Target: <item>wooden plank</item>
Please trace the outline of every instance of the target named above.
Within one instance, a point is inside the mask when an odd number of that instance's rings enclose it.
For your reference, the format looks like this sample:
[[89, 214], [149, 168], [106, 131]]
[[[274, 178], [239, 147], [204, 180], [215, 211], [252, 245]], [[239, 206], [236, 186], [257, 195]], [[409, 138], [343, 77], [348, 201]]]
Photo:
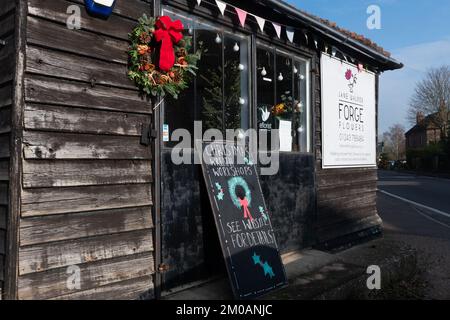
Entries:
[[147, 252], [153, 251], [153, 239], [151, 230], [144, 230], [142, 231], [136, 231], [119, 234], [108, 235], [90, 238], [83, 238], [67, 241], [50, 243], [33, 246], [21, 247], [19, 254], [19, 275], [46, 271], [54, 269], [98, 261]]
[[0, 87], [0, 108], [7, 106], [10, 106], [12, 103], [12, 88], [11, 84], [9, 84], [2, 87]]
[[73, 80], [85, 81], [85, 82], [103, 85], [113, 86], [137, 90], [134, 84], [127, 78], [127, 66], [122, 64], [112, 63], [68, 53], [42, 48], [30, 46], [27, 51], [27, 62], [26, 71], [30, 73], [34, 73]]
[[45, 215], [101, 210], [152, 205], [151, 186], [147, 184], [139, 184], [135, 185], [124, 185], [102, 186], [59, 188], [24, 189], [22, 195], [22, 217], [27, 217]]
[[0, 108], [0, 134], [7, 133], [11, 131], [11, 109], [10, 107]]
[[78, 133], [135, 136], [140, 137], [142, 134], [142, 126], [147, 126], [152, 122], [148, 115], [102, 111], [91, 110], [79, 108], [29, 104], [25, 106], [24, 117], [24, 124], [26, 129]]
[[0, 229], [6, 230], [6, 225], [7, 211], [7, 207], [5, 206], [0, 206]]
[[6, 243], [6, 234], [5, 230], [0, 230], [0, 255], [5, 255]]
[[[133, 29], [137, 22], [135, 22], [116, 15], [112, 15], [107, 19], [99, 19], [88, 15], [86, 11], [83, 10], [80, 19], [82, 30], [88, 30], [103, 35], [116, 37], [124, 40], [128, 40], [128, 33]], [[28, 9], [29, 15], [47, 19], [65, 25], [68, 17], [67, 8], [74, 3], [64, 0], [28, 0]], [[131, 0], [127, 0], [128, 3]]]
[[5, 37], [3, 36], [8, 35], [14, 32], [15, 21], [15, 17], [14, 12], [11, 12], [11, 13], [5, 16], [1, 19], [0, 20], [0, 37]]
[[128, 41], [118, 40], [109, 37], [80, 30], [69, 30], [66, 25], [61, 25], [45, 20], [33, 17], [28, 17], [27, 23], [27, 37], [28, 43], [50, 48], [61, 50], [73, 53], [96, 58], [106, 61], [110, 61], [125, 64], [127, 64], [127, 59]]
[[152, 276], [146, 276], [144, 277], [130, 280], [99, 287], [93, 289], [57, 297], [50, 300], [54, 300], [126, 300], [136, 300], [142, 295], [146, 294], [150, 290], [152, 291], [154, 287]]
[[23, 246], [49, 242], [59, 241], [119, 233], [153, 228], [151, 207], [147, 206], [143, 207], [117, 209], [101, 211], [44, 216], [22, 219], [20, 226], [20, 245]]
[[46, 272], [33, 273], [19, 277], [18, 284], [18, 295], [19, 299], [48, 299], [64, 295], [88, 290], [102, 286], [136, 278], [140, 278], [153, 274], [154, 270], [154, 261], [152, 252], [143, 254], [125, 257], [116, 259], [84, 264], [79, 265], [80, 271], [80, 279], [81, 289], [72, 289], [67, 286], [70, 276], [67, 272], [67, 268], [56, 269]]
[[13, 79], [15, 60], [13, 56], [9, 56], [2, 59], [0, 59], [0, 85], [9, 82]]
[[23, 139], [25, 159], [109, 159], [113, 160], [130, 159], [151, 159], [151, 151], [149, 147], [141, 145], [139, 137], [116, 136], [85, 135], [61, 133], [39, 132], [25, 131]]
[[10, 12], [11, 11], [15, 8], [15, 1], [9, 0], [2, 0], [2, 6], [0, 6], [0, 17], [6, 15], [6, 13]]
[[[148, 16], [151, 16], [152, 11], [150, 1], [142, 0], [129, 0], [125, 1], [117, 1], [113, 12], [118, 15], [132, 19], [136, 20], [142, 16], [142, 14], [147, 13]], [[70, 0], [75, 3], [84, 4], [84, 0]]]
[[14, 34], [2, 39], [7, 43], [1, 48], [0, 53], [0, 60], [9, 59], [15, 60], [15, 41]]
[[[376, 203], [376, 193], [370, 192], [366, 194], [361, 194], [356, 197], [346, 197], [338, 199], [334, 199], [326, 201], [322, 201], [318, 202], [318, 210], [322, 215], [326, 212], [349, 212], [353, 209], [361, 208], [373, 205]], [[323, 220], [321, 223], [325, 223]]]
[[317, 230], [317, 233], [319, 242], [324, 242], [329, 240], [333, 240], [339, 237], [341, 237], [368, 229], [378, 226], [382, 226], [382, 221], [378, 215], [373, 215], [362, 219], [346, 220], [341, 222], [340, 224], [330, 225], [325, 228]]
[[319, 187], [328, 187], [333, 186], [344, 185], [350, 183], [357, 183], [364, 182], [377, 181], [377, 170], [354, 170], [334, 171], [330, 171], [324, 170], [317, 173], [317, 184]]
[[0, 160], [0, 181], [8, 181], [9, 179], [9, 159], [2, 159], [4, 160]]
[[[114, 89], [97, 86], [93, 87], [88, 84], [48, 78], [42, 77], [27, 77], [25, 80], [25, 97], [28, 102], [36, 102], [36, 103], [78, 107], [83, 108], [96, 109], [136, 113], [151, 114], [152, 110], [151, 103], [140, 97], [136, 91], [120, 89]], [[0, 104], [1, 102], [1, 92], [0, 94]]]
[[319, 189], [317, 192], [317, 198], [318, 202], [330, 201], [334, 199], [351, 198], [360, 198], [360, 195], [363, 194], [365, 195], [371, 193], [376, 194], [377, 190], [377, 181], [367, 182], [351, 184], [334, 187], [323, 189]]
[[6, 207], [9, 203], [8, 194], [8, 184], [5, 182], [0, 182], [0, 205], [5, 205]]
[[370, 216], [378, 214], [377, 208], [375, 204], [370, 204], [367, 206], [362, 206], [349, 209], [336, 209], [332, 211], [330, 210], [326, 210], [318, 211], [317, 216], [317, 221], [319, 222], [319, 226], [323, 226], [332, 225], [340, 222], [344, 220], [353, 219], [361, 219]]
[[3, 284], [4, 278], [4, 256], [2, 255], [0, 255], [0, 300], [2, 300], [2, 295], [1, 297]]
[[[23, 162], [23, 188], [51, 187], [67, 187], [97, 185], [116, 184], [148, 183], [153, 182], [151, 162], [144, 160], [94, 160], [61, 160], [57, 161], [49, 160], [31, 160]], [[0, 180], [1, 178], [1, 164], [0, 166]]]
[[10, 157], [10, 135], [8, 134], [1, 134], [0, 137], [0, 158], [6, 158]]

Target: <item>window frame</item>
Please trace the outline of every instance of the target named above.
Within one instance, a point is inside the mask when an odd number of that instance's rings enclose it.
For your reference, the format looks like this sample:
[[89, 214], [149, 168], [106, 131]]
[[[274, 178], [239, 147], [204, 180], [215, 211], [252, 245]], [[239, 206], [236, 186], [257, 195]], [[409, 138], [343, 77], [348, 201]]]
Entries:
[[[220, 33], [231, 35], [231, 36], [248, 40], [248, 79], [249, 97], [248, 106], [249, 128], [257, 130], [258, 123], [257, 116], [257, 52], [258, 48], [262, 48], [270, 50], [274, 52], [274, 63], [276, 63], [276, 57], [278, 53], [292, 58], [293, 63], [297, 62], [306, 63], [305, 82], [306, 80], [306, 105], [305, 109], [307, 113], [306, 117], [307, 121], [307, 151], [279, 151], [279, 153], [296, 154], [305, 154], [309, 155], [314, 154], [315, 150], [314, 121], [315, 113], [313, 108], [314, 94], [313, 71], [314, 57], [313, 53], [303, 48], [290, 45], [285, 41], [270, 38], [266, 35], [262, 35], [258, 32], [254, 32], [243, 28], [237, 28], [221, 17], [214, 20], [202, 13], [198, 14], [181, 7], [176, 4], [170, 4], [166, 3], [161, 8], [162, 15], [166, 11], [192, 21], [203, 24]], [[161, 131], [165, 118], [165, 102], [163, 102], [160, 107], [159, 113], [161, 121]], [[194, 122], [199, 120], [199, 110], [197, 110], [197, 101], [198, 97], [195, 93], [194, 98]], [[162, 149], [173, 149], [173, 147], [167, 147], [161, 138], [160, 144]], [[194, 50], [196, 48], [195, 33], [194, 34]], [[196, 83], [194, 84], [194, 89], [196, 93]], [[222, 103], [222, 108], [224, 112], [224, 103]], [[276, 83], [274, 88], [276, 96]]]
[[[277, 76], [277, 71], [276, 64], [278, 55], [291, 58], [294, 65], [296, 62], [305, 63], [306, 65], [305, 77], [306, 85], [306, 107], [305, 105], [307, 124], [306, 122], [307, 130], [306, 128], [307, 136], [307, 151], [279, 151], [279, 153], [296, 154], [311, 154], [314, 152], [313, 133], [313, 116], [314, 116], [312, 107], [311, 78], [311, 71], [312, 57], [310, 56], [299, 54], [296, 50], [292, 50], [281, 48], [277, 44], [273, 45], [269, 44], [265, 41], [258, 39], [256, 39], [253, 56], [254, 57], [253, 68], [254, 76], [251, 77], [254, 81], [252, 88], [254, 92], [255, 99], [253, 108], [255, 113], [257, 113], [257, 97], [258, 93], [257, 76], [258, 72], [257, 57], [256, 59], [258, 49], [263, 49], [269, 51], [273, 54], [274, 74], [274, 80]], [[277, 103], [277, 80], [274, 83], [274, 104]], [[255, 127], [257, 130], [257, 120], [255, 116]], [[292, 89], [294, 89], [294, 83], [293, 81]]]

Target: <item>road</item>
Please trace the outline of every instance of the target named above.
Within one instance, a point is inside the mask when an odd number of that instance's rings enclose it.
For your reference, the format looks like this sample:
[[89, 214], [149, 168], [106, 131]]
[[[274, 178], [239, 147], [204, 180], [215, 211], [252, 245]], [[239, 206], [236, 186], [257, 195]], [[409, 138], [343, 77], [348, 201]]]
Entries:
[[427, 299], [450, 299], [450, 179], [444, 179], [419, 176], [388, 171], [379, 171], [378, 196], [377, 202], [379, 214], [383, 220], [386, 237], [407, 243], [418, 250], [418, 263], [425, 285], [420, 295]]

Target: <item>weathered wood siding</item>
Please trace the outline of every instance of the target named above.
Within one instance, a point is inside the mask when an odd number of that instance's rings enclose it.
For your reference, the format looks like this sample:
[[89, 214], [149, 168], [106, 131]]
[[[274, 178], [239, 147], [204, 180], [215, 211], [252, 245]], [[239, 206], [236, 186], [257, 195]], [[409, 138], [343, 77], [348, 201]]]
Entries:
[[322, 137], [320, 60], [318, 56], [312, 76], [315, 89], [315, 101], [313, 106], [315, 110], [316, 175], [317, 197], [317, 212], [315, 233], [316, 233], [318, 247], [328, 250], [340, 249], [379, 235], [381, 231], [381, 220], [377, 212], [376, 202], [377, 184], [377, 169], [322, 169]]
[[[20, 232], [18, 299], [137, 299], [140, 295], [153, 288], [154, 260], [152, 207], [152, 150], [140, 144], [141, 127], [152, 122], [152, 105], [142, 98], [127, 77], [127, 35], [143, 13], [151, 14], [151, 3], [141, 0], [118, 1], [113, 14], [108, 20], [90, 17], [84, 9], [83, 0], [28, 0], [26, 65], [24, 83], [25, 96], [23, 146], [23, 163]], [[70, 30], [66, 25], [69, 5], [78, 5], [81, 10], [81, 30]], [[68, 286], [71, 266], [78, 266], [80, 273], [80, 288]]]
[[0, 300], [3, 294], [5, 275], [6, 231], [8, 211], [9, 209], [9, 172], [10, 150], [11, 126], [11, 116], [13, 92], [13, 83], [15, 60], [14, 47], [15, 49], [15, 27], [15, 4], [14, 0], [2, 0], [0, 7], [0, 39], [6, 41], [6, 46], [0, 46]]

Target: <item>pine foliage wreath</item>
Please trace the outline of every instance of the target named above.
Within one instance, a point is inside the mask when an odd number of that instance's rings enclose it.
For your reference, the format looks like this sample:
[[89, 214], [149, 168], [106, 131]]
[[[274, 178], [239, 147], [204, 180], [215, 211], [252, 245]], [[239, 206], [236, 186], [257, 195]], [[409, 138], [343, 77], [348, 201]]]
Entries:
[[129, 54], [129, 63], [128, 76], [136, 85], [143, 92], [148, 95], [164, 97], [168, 94], [174, 98], [177, 99], [181, 91], [189, 87], [190, 76], [196, 76], [197, 64], [201, 56], [200, 51], [194, 53], [190, 53], [192, 48], [192, 37], [182, 36], [183, 24], [179, 21], [172, 22], [169, 17], [149, 18], [144, 14], [139, 20], [138, 24], [129, 35], [131, 43]]

